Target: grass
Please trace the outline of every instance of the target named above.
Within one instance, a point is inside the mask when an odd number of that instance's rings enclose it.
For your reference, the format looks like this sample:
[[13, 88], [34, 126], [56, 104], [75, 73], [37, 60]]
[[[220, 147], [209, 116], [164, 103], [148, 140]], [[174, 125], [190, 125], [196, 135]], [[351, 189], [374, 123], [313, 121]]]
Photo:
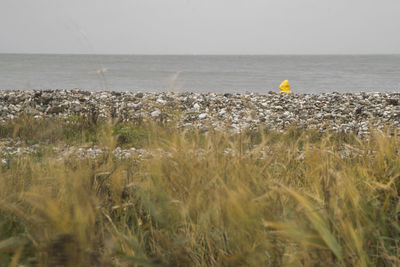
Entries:
[[[51, 149], [39, 154], [14, 157], [0, 171], [0, 264], [7, 266], [29, 265], [42, 266], [338, 266], [395, 266], [400, 264], [400, 181], [400, 141], [396, 135], [375, 132], [367, 139], [361, 140], [354, 136], [291, 129], [283, 133], [263, 130], [232, 135], [222, 132], [202, 133], [196, 130], [180, 130], [168, 125], [114, 123], [94, 121], [89, 118], [72, 118], [65, 120], [37, 120], [26, 117], [0, 125], [0, 138], [16, 138], [28, 145], [35, 143], [45, 146], [66, 145], [95, 145], [109, 149], [100, 158], [80, 160], [71, 156], [58, 161]], [[124, 160], [116, 158], [110, 151], [117, 146], [135, 146], [151, 151], [153, 156], [145, 160]], [[344, 156], [344, 149], [353, 152], [352, 156]]]

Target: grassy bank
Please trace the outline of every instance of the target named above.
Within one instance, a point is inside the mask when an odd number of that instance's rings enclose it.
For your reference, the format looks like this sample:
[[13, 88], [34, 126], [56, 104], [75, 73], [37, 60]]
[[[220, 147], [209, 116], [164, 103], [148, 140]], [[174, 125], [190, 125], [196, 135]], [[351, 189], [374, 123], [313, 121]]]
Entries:
[[[16, 266], [20, 264], [46, 266], [316, 266], [383, 266], [400, 264], [400, 204], [399, 197], [400, 175], [399, 138], [375, 132], [368, 139], [360, 140], [351, 135], [327, 134], [292, 129], [282, 133], [262, 130], [235, 135], [219, 132], [202, 133], [192, 129], [178, 130], [172, 125], [136, 124], [123, 124], [95, 121], [90, 118], [72, 117], [66, 120], [49, 119], [38, 121], [27, 116], [0, 126], [0, 138], [13, 138], [27, 145], [38, 144], [41, 148], [40, 153], [11, 157], [3, 164], [0, 175], [0, 262], [5, 266]], [[78, 159], [72, 155], [59, 160], [51, 147], [62, 145], [88, 146], [95, 145], [104, 148], [104, 153], [96, 159]], [[150, 152], [152, 156], [146, 159], [119, 159], [110, 152], [116, 147], [138, 147]]]

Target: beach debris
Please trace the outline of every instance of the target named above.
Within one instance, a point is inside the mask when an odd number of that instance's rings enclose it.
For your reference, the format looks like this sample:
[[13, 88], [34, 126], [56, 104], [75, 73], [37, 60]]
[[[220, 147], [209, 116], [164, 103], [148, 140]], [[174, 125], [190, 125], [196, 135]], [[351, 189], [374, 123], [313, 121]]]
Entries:
[[291, 93], [290, 90], [290, 85], [288, 80], [283, 81], [280, 85], [280, 87], [279, 87], [282, 93]]

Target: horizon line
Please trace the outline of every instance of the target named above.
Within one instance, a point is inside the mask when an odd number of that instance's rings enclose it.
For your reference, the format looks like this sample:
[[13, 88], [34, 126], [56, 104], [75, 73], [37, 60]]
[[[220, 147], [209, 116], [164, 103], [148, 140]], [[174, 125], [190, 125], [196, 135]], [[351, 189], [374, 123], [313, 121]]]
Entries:
[[145, 54], [139, 53], [135, 54], [123, 53], [114, 53], [116, 54], [110, 53], [26, 53], [4, 52], [0, 52], [0, 55], [68, 55], [73, 56], [77, 55], [86, 56], [391, 56], [396, 55], [394, 56], [400, 55], [400, 53], [336, 53], [338, 54], [330, 53], [318, 53], [314, 54], [308, 53], [300, 54], [302, 53], [298, 53], [289, 54], [291, 53], [283, 54]]

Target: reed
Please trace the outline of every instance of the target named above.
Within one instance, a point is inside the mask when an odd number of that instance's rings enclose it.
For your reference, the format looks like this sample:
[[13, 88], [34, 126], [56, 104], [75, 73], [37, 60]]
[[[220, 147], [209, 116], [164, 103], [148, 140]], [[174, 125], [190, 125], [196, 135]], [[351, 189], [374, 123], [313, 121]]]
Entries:
[[[96, 159], [79, 159], [73, 156], [58, 159], [51, 149], [44, 149], [43, 153], [10, 158], [0, 171], [0, 261], [6, 266], [30, 265], [49, 266], [313, 266], [317, 265], [338, 266], [376, 266], [399, 265], [400, 207], [399, 195], [400, 177], [399, 137], [376, 131], [367, 139], [361, 140], [354, 136], [291, 129], [283, 133], [264, 130], [234, 134], [223, 132], [200, 132], [194, 129], [180, 130], [168, 125], [142, 124], [94, 123], [79, 119], [63, 123], [51, 121], [34, 122], [26, 119], [1, 125], [1, 137], [12, 137], [49, 147], [64, 144], [97, 145], [106, 149], [104, 154]], [[111, 152], [114, 147], [135, 145], [145, 149], [153, 155], [146, 159], [118, 159]], [[47, 129], [59, 129], [50, 133]]]

